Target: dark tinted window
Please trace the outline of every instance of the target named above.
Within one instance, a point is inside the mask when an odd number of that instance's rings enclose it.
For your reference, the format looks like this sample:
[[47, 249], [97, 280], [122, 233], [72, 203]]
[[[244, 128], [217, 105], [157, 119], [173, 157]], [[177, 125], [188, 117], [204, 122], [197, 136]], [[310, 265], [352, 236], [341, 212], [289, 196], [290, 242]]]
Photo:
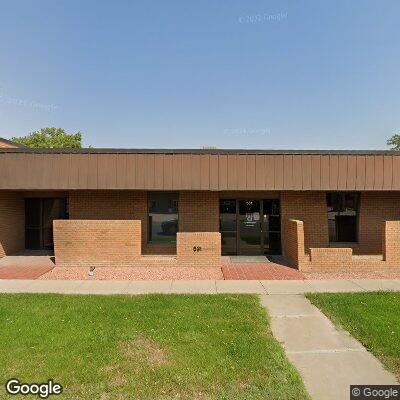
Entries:
[[220, 232], [236, 232], [237, 227], [236, 226], [236, 200], [226, 199], [220, 199]]
[[239, 201], [239, 215], [243, 215], [251, 213], [259, 213], [260, 211], [260, 201], [258, 200], [255, 201], [251, 200], [242, 200], [244, 201]]
[[178, 213], [179, 194], [175, 192], [150, 192], [148, 196], [148, 206], [149, 212], [148, 216], [149, 220], [148, 228], [149, 232], [149, 241], [153, 243], [176, 243], [176, 234], [179, 228]]
[[67, 198], [25, 198], [25, 247], [28, 249], [51, 249], [54, 247], [53, 240], [53, 221], [55, 220], [68, 218], [67, 209]]
[[228, 214], [231, 213], [235, 214], [236, 212], [236, 200], [229, 200], [221, 199], [220, 202], [220, 212], [221, 214], [228, 213]]
[[359, 193], [347, 192], [335, 192], [331, 193], [327, 193], [328, 222], [329, 240], [332, 242], [357, 242], [358, 209], [359, 203]]

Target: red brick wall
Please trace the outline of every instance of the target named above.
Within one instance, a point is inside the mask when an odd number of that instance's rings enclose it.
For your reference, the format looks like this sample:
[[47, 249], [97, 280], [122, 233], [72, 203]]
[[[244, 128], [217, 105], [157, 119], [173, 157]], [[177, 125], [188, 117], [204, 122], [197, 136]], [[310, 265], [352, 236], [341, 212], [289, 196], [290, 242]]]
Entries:
[[[142, 223], [142, 236], [143, 254], [176, 254], [176, 246], [154, 245], [147, 245], [147, 192], [143, 191], [70, 191], [70, 219], [140, 219]], [[352, 246], [355, 254], [377, 254], [382, 253], [382, 232], [385, 220], [400, 220], [400, 193], [394, 192], [362, 192], [359, 213], [359, 243]], [[329, 247], [326, 200], [326, 192], [294, 192], [282, 191], [281, 196], [281, 210], [282, 222], [286, 219], [296, 219], [304, 222], [305, 251], [309, 253], [309, 247]], [[180, 193], [179, 216], [180, 231], [219, 232], [219, 198], [241, 194], [249, 197], [260, 198], [260, 192], [221, 193], [205, 191], [184, 191]], [[278, 192], [267, 192], [264, 197], [276, 196]], [[282, 239], [286, 234], [282, 232]]]
[[135, 193], [140, 193], [142, 192], [126, 191], [71, 191], [69, 194], [69, 211], [70, 219], [134, 219], [135, 197]]
[[282, 248], [283, 254], [290, 262], [293, 266], [298, 267], [303, 263], [304, 259], [305, 250], [304, 245], [304, 230], [303, 221], [295, 220], [283, 220], [282, 227]]
[[182, 232], [219, 232], [219, 199], [218, 192], [200, 191], [186, 191], [180, 192], [179, 203], [179, 230]]
[[177, 261], [180, 266], [213, 266], [220, 265], [221, 261], [221, 234], [217, 232], [178, 232], [177, 237]]
[[[147, 209], [147, 191], [70, 191], [69, 209], [70, 219], [134, 219], [141, 220], [142, 224], [142, 246], [144, 254], [176, 254], [176, 245], [166, 245], [148, 244], [147, 231], [148, 216]], [[184, 191], [179, 194], [179, 230], [185, 232], [219, 232], [219, 198], [217, 192]]]
[[25, 213], [24, 200], [21, 194], [17, 192], [0, 191], [0, 258], [19, 250], [24, 249], [25, 245]]
[[400, 221], [386, 221], [384, 226], [383, 235], [383, 260], [391, 264], [400, 266]]
[[361, 194], [359, 216], [359, 241], [358, 246], [355, 250], [356, 253], [365, 254], [378, 254], [382, 253], [382, 234], [384, 227], [385, 221], [396, 220], [400, 220], [400, 192], [362, 192]]
[[309, 269], [322, 271], [333, 270], [338, 270], [342, 269], [347, 270], [351, 269], [352, 260], [352, 256], [353, 252], [351, 248], [310, 248], [310, 261], [308, 265], [307, 264], [299, 268], [303, 270]]
[[304, 242], [304, 225], [302, 221], [296, 220], [283, 220], [283, 226], [285, 235], [283, 241], [283, 248], [284, 254], [295, 268], [305, 271], [321, 271], [347, 269], [351, 268], [352, 264], [352, 249], [348, 248], [331, 248], [327, 247], [321, 248], [309, 248], [309, 255], [305, 255]]
[[304, 222], [304, 233], [305, 251], [308, 252], [310, 247], [327, 247], [329, 243], [327, 215], [326, 196], [325, 192], [291, 192], [285, 191], [281, 193], [281, 220], [290, 219], [299, 220]]
[[177, 255], [173, 257], [161, 257], [141, 256], [141, 245], [140, 220], [55, 220], [53, 224], [54, 230], [54, 240], [56, 265], [64, 267], [89, 267], [154, 266], [173, 266], [186, 267], [193, 266], [218, 267], [221, 263], [221, 242], [220, 233], [215, 232], [177, 233]]
[[110, 220], [141, 220], [142, 224], [142, 242], [144, 250], [147, 244], [147, 192], [143, 191], [113, 191], [71, 191], [69, 194], [69, 219]]
[[56, 220], [53, 222], [55, 258], [57, 266], [129, 266], [141, 257], [141, 232], [140, 221], [126, 220]]
[[[358, 243], [355, 243], [351, 246], [355, 254], [381, 254], [383, 250], [382, 247], [382, 233], [385, 221], [392, 220], [400, 220], [400, 192], [361, 192], [360, 203], [358, 229]], [[282, 222], [286, 219], [296, 219], [304, 222], [305, 250], [309, 254], [309, 248], [336, 246], [341, 247], [341, 244], [329, 243], [327, 219], [326, 192], [281, 192], [281, 208]]]
[[350, 271], [356, 269], [400, 268], [400, 221], [386, 221], [384, 225], [384, 229], [382, 233], [383, 249], [383, 256], [379, 258], [375, 257], [353, 257], [353, 249], [347, 247], [339, 248], [332, 247], [310, 248], [309, 255], [304, 255], [304, 247], [302, 243], [303, 233], [303, 226], [302, 221], [286, 220], [283, 223], [286, 235], [283, 241], [284, 254], [294, 266], [303, 271]]

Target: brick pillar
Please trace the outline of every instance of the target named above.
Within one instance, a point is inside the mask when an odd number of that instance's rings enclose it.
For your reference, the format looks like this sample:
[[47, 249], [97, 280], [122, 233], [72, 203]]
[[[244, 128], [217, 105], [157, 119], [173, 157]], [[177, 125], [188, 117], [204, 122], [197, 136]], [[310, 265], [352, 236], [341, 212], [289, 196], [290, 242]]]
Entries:
[[400, 265], [400, 221], [385, 221], [384, 227], [383, 238], [383, 260], [389, 264]]
[[287, 219], [283, 221], [282, 233], [283, 255], [296, 267], [300, 270], [304, 260], [305, 255], [304, 240], [304, 228], [303, 221], [295, 220], [287, 220]]

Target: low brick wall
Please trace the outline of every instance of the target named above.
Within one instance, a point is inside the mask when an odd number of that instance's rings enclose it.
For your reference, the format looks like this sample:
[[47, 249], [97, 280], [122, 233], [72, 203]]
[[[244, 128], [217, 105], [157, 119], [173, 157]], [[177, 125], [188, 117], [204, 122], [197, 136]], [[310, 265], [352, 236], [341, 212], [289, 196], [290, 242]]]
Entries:
[[141, 222], [137, 220], [55, 220], [53, 223], [54, 247], [56, 266], [127, 266], [136, 265], [140, 262], [141, 250]]
[[[348, 269], [352, 262], [352, 248], [310, 248], [310, 256], [309, 267], [314, 270], [329, 270]], [[303, 267], [307, 267], [306, 263]]]
[[400, 221], [385, 221], [382, 240], [383, 253], [381, 258], [353, 256], [353, 249], [344, 247], [332, 247], [310, 248], [308, 254], [305, 253], [304, 244], [304, 225], [302, 221], [294, 220], [283, 220], [283, 252], [285, 256], [294, 267], [304, 271], [350, 271], [353, 269], [363, 269], [374, 268], [378, 269], [393, 268], [400, 268]]
[[180, 266], [219, 266], [221, 263], [221, 234], [217, 232], [177, 232], [177, 261]]
[[141, 266], [145, 267], [158, 266], [179, 266], [219, 267], [221, 263], [221, 237], [219, 232], [178, 232], [177, 237], [177, 256], [142, 256], [141, 247], [141, 221], [137, 220], [55, 220], [53, 223], [55, 260], [57, 266], [66, 267], [80, 266], [85, 267], [100, 267], [104, 266], [111, 267], [128, 267]]

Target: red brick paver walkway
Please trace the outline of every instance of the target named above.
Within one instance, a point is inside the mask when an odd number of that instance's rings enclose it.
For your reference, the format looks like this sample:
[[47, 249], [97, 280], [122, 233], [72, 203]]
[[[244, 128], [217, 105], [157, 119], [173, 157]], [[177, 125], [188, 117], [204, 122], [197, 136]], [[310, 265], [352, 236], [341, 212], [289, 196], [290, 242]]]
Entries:
[[234, 263], [223, 265], [222, 270], [225, 280], [300, 280], [305, 279], [302, 273], [297, 270], [290, 267], [279, 264], [277, 264], [270, 262], [272, 263]]
[[54, 267], [46, 265], [48, 266], [4, 266], [0, 267], [0, 279], [36, 279], [49, 271]]

